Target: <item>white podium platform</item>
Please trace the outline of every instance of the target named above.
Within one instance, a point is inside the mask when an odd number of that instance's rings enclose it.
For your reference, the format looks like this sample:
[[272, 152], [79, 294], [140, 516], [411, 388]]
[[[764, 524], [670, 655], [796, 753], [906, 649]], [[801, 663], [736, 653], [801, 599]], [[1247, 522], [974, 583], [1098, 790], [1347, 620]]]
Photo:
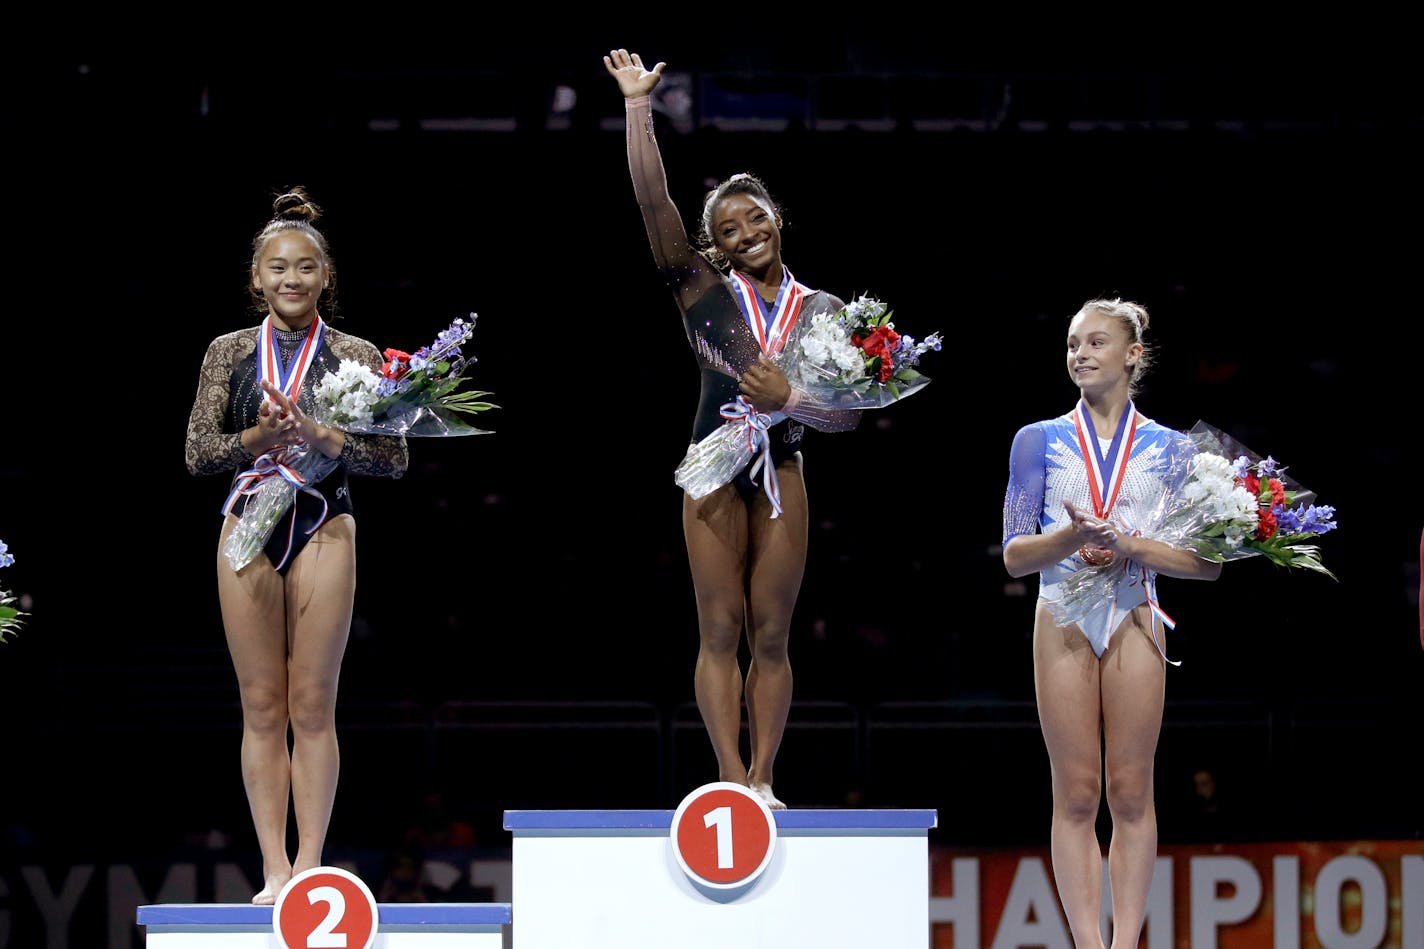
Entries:
[[[928, 832], [938, 821], [934, 810], [787, 810], [773, 812], [775, 827], [770, 854], [749, 883], [739, 889], [717, 889], [691, 874], [671, 833], [675, 811], [505, 811], [504, 826], [513, 836], [513, 946], [517, 949], [709, 949], [810, 946], [820, 949], [926, 949], [930, 939]], [[689, 833], [718, 832], [715, 810], [696, 822]]]
[[[504, 932], [513, 917], [509, 903], [378, 904], [378, 928], [371, 949], [500, 949], [504, 944]], [[283, 949], [273, 929], [273, 907], [241, 904], [157, 904], [137, 907], [137, 922], [146, 929], [145, 944], [148, 949]]]

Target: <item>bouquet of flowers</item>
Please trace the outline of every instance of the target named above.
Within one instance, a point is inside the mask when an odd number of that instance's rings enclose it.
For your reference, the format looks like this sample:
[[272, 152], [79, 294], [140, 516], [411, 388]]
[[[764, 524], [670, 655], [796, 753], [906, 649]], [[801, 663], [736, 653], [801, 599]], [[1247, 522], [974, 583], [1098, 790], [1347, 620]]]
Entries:
[[[793, 386], [793, 401], [775, 413], [759, 413], [742, 397], [722, 407], [724, 425], [691, 447], [674, 474], [676, 483], [696, 500], [731, 480], [757, 453], [768, 449], [765, 430], [789, 416], [823, 431], [836, 431], [852, 427], [859, 411], [887, 406], [923, 388], [931, 381], [915, 368], [924, 353], [941, 348], [941, 336], [934, 332], [921, 341], [896, 331], [889, 306], [864, 294], [835, 312], [817, 312], [798, 320], [785, 346], [771, 358]], [[699, 342], [699, 355], [716, 367], [735, 376], [747, 366], [728, 366], [726, 358], [712, 359], [704, 340]], [[765, 455], [755, 465], [767, 465], [767, 488], [777, 515], [780, 503], [774, 492], [774, 474]]]
[[[1285, 468], [1269, 456], [1264, 458], [1209, 424], [1200, 421], [1186, 433], [1191, 449], [1177, 458], [1163, 480], [1164, 489], [1154, 501], [1119, 523], [1121, 529], [1192, 552], [1218, 564], [1260, 555], [1283, 567], [1313, 570], [1335, 579], [1335, 575], [1323, 565], [1315, 538], [1335, 528], [1335, 508], [1311, 503], [1316, 495], [1285, 475]], [[1120, 556], [1107, 564], [1078, 571], [1062, 581], [1062, 597], [1048, 606], [1059, 626], [1079, 621], [1112, 594], [1120, 582], [1130, 578], [1144, 583], [1152, 595], [1152, 572]], [[1169, 627], [1173, 625], [1150, 596], [1154, 609]]]
[[314, 390], [316, 413], [322, 422], [350, 432], [424, 437], [489, 433], [470, 424], [463, 417], [498, 407], [479, 399], [491, 393], [476, 390], [456, 391], [466, 379], [459, 374], [476, 360], [461, 353], [460, 347], [469, 339], [477, 315], [471, 312], [469, 322], [458, 318], [431, 343], [412, 354], [388, 347], [383, 354], [386, 360], [379, 375], [363, 364], [343, 359], [337, 373], [328, 372]]
[[1263, 459], [1224, 433], [1201, 421], [1188, 434], [1199, 451], [1193, 476], [1184, 489], [1188, 501], [1220, 497], [1225, 478], [1230, 475], [1231, 491], [1240, 499], [1241, 512], [1234, 517], [1220, 517], [1214, 523], [1184, 538], [1184, 544], [1205, 559], [1222, 562], [1260, 555], [1283, 567], [1313, 570], [1336, 579], [1320, 560], [1320, 549], [1313, 539], [1336, 528], [1334, 506], [1312, 504], [1315, 495], [1285, 474], [1285, 468], [1269, 456]]
[[[383, 354], [386, 359], [379, 374], [355, 360], [342, 360], [337, 372], [327, 372], [313, 390], [313, 416], [323, 424], [354, 434], [430, 437], [489, 434], [466, 421], [464, 417], [499, 407], [481, 400], [489, 392], [458, 389], [467, 380], [461, 373], [477, 360], [462, 354], [460, 347], [470, 338], [477, 314], [471, 313], [468, 321], [459, 317], [430, 344], [411, 354], [388, 347]], [[251, 469], [241, 475], [237, 492], [249, 495], [240, 518], [223, 548], [232, 569], [240, 570], [258, 555], [299, 491], [329, 475], [340, 463], [307, 445], [276, 448], [257, 459]]]
[[[12, 605], [17, 599], [5, 589], [0, 589], [0, 643], [5, 642], [7, 633], [17, 632], [23, 624], [23, 617], [28, 615]], [[0, 567], [8, 566], [14, 563], [15, 558], [8, 550], [8, 546], [0, 540]]]
[[922, 341], [897, 332], [892, 321], [893, 311], [881, 301], [863, 295], [833, 314], [819, 313], [813, 315], [805, 332], [796, 340], [788, 361], [788, 376], [794, 384], [813, 389], [824, 385], [842, 394], [854, 393], [860, 396], [858, 408], [880, 407], [909, 394], [929, 381], [914, 368], [926, 351], [940, 350], [942, 343], [939, 333], [932, 333]]

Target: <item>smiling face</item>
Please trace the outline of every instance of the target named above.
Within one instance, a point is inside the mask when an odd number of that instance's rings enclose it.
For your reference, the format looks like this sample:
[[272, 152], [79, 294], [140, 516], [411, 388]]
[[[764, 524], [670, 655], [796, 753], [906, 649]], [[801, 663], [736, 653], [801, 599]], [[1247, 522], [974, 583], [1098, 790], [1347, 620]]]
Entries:
[[721, 199], [712, 211], [711, 236], [716, 245], [736, 270], [761, 276], [774, 273], [779, 277], [781, 266], [781, 244], [779, 228], [773, 209], [746, 193], [732, 193]]
[[1129, 387], [1133, 367], [1142, 354], [1142, 344], [1136, 341], [1121, 319], [1097, 309], [1086, 309], [1074, 317], [1070, 324], [1067, 342], [1067, 369], [1074, 383], [1084, 392], [1104, 393], [1119, 385], [1125, 390]]
[[252, 268], [252, 286], [262, 293], [271, 315], [288, 329], [301, 329], [310, 323], [328, 278], [328, 270], [321, 250], [310, 236], [299, 230], [293, 229], [280, 232], [267, 241]]

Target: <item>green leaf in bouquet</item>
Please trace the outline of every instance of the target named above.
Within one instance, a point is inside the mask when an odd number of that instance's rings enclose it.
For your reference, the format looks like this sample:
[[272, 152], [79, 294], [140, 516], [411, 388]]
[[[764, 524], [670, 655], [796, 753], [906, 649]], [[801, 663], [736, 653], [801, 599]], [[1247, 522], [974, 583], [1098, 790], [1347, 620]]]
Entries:
[[470, 390], [449, 396], [440, 403], [442, 407], [455, 411], [471, 414], [501, 407], [493, 403], [475, 400], [492, 393], [486, 391]]

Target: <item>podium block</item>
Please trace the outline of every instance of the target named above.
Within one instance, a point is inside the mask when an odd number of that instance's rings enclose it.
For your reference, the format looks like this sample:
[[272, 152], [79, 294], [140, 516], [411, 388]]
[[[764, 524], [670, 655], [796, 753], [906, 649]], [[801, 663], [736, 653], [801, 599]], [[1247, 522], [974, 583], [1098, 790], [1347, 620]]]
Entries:
[[[928, 831], [936, 825], [935, 810], [801, 810], [773, 811], [775, 830], [773, 848], [749, 885], [721, 890], [690, 873], [672, 833], [675, 811], [505, 811], [504, 827], [513, 835], [513, 946], [517, 949], [666, 949], [672, 945], [682, 949], [786, 949], [791, 946], [926, 949], [930, 936]], [[698, 833], [703, 824], [716, 834], [712, 814], [691, 829]]]
[[[511, 906], [507, 903], [378, 904], [378, 928], [371, 949], [502, 949], [505, 928], [512, 922]], [[137, 923], [146, 928], [145, 944], [148, 949], [283, 949], [273, 929], [273, 907], [238, 904], [157, 904], [137, 907]]]

